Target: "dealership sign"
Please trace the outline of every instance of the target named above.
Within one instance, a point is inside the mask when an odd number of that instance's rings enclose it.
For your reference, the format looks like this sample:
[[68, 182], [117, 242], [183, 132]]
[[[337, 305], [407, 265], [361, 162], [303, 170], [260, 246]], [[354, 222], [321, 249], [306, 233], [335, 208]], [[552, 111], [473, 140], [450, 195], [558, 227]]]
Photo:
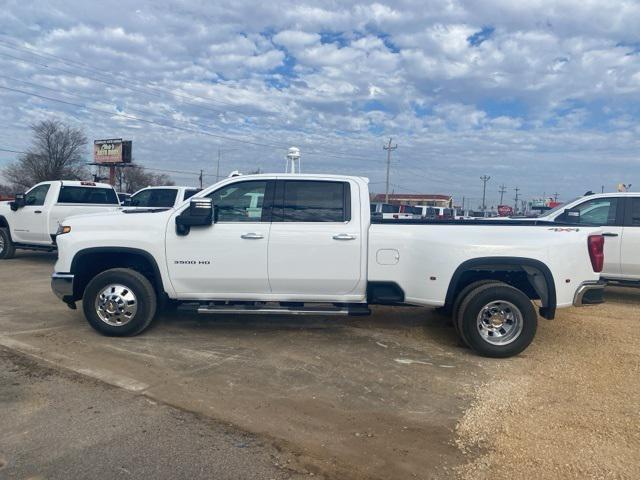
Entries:
[[112, 139], [94, 140], [94, 162], [98, 164], [130, 163], [132, 158], [131, 154], [132, 150], [132, 141], [124, 141], [121, 139]]

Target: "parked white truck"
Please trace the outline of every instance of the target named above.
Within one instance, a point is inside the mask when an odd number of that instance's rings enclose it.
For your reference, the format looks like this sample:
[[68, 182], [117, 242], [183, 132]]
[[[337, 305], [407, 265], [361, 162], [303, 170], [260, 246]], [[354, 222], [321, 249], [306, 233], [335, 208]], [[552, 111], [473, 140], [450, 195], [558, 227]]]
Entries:
[[536, 301], [540, 315], [551, 320], [557, 308], [601, 302], [603, 289], [598, 272], [602, 269], [604, 240], [598, 228], [572, 228], [541, 222], [448, 222], [371, 220], [368, 180], [358, 177], [283, 174], [242, 176], [226, 179], [200, 192], [178, 209], [149, 212], [128, 211], [71, 218], [60, 227], [58, 259], [52, 279], [52, 290], [73, 309], [81, 298], [86, 319], [100, 333], [116, 336], [134, 335], [143, 331], [168, 301], [204, 313], [281, 314], [367, 314], [372, 304], [410, 305], [442, 307], [450, 312], [463, 341], [479, 354], [497, 357], [513, 356], [526, 348], [534, 337], [537, 325]]
[[70, 216], [90, 213], [114, 211], [120, 206], [116, 193], [111, 185], [93, 182], [75, 181], [48, 181], [39, 183], [23, 194], [17, 194], [15, 200], [8, 202], [0, 202], [0, 259], [12, 258], [16, 249], [54, 250], [56, 246], [54, 240], [60, 221]]
[[539, 220], [571, 224], [576, 227], [586, 227], [601, 226], [606, 239], [605, 246], [605, 260], [601, 277], [609, 282], [633, 285], [640, 285], [640, 193], [634, 192], [592, 194], [578, 198], [545, 213]]

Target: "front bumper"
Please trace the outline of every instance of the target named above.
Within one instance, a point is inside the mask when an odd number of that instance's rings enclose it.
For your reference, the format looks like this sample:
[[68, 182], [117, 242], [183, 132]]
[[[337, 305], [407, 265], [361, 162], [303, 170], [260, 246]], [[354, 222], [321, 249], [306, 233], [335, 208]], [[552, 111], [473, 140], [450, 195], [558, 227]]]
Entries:
[[51, 280], [51, 287], [54, 294], [63, 301], [68, 304], [72, 303], [74, 301], [73, 294], [74, 275], [69, 273], [53, 273]]
[[599, 304], [604, 302], [604, 292], [605, 282], [601, 281], [596, 282], [586, 282], [580, 285], [575, 294], [574, 297], [573, 305], [577, 307], [588, 305], [592, 305]]

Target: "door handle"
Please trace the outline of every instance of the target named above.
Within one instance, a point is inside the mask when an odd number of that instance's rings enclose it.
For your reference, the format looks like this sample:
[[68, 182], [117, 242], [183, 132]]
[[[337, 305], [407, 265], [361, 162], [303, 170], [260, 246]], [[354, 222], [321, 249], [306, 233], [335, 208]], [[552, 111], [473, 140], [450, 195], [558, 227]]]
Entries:
[[617, 237], [620, 235], [617, 233], [610, 232], [609, 232], [602, 233], [602, 236], [607, 237]]
[[348, 240], [352, 240], [356, 239], [356, 236], [354, 235], [343, 233], [339, 234], [337, 234], [332, 237], [335, 240], [343, 240], [341, 241]]
[[40, 214], [43, 212], [40, 210], [35, 210], [34, 213], [36, 214]]
[[265, 237], [261, 234], [257, 233], [250, 232], [252, 233], [246, 233], [241, 235], [241, 238], [244, 239], [262, 239]]

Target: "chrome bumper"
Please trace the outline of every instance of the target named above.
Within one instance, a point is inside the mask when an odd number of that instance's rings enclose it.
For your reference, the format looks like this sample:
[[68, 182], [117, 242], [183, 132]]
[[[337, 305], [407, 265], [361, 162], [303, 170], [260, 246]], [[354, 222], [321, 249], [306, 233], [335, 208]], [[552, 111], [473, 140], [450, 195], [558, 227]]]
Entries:
[[73, 301], [73, 289], [74, 275], [67, 273], [53, 273], [51, 280], [51, 286], [52, 290], [56, 296], [65, 302], [68, 303]]
[[580, 285], [575, 294], [574, 297], [573, 305], [577, 307], [588, 305], [600, 304], [604, 302], [603, 296], [604, 292], [605, 282], [601, 281], [596, 282], [586, 282]]

